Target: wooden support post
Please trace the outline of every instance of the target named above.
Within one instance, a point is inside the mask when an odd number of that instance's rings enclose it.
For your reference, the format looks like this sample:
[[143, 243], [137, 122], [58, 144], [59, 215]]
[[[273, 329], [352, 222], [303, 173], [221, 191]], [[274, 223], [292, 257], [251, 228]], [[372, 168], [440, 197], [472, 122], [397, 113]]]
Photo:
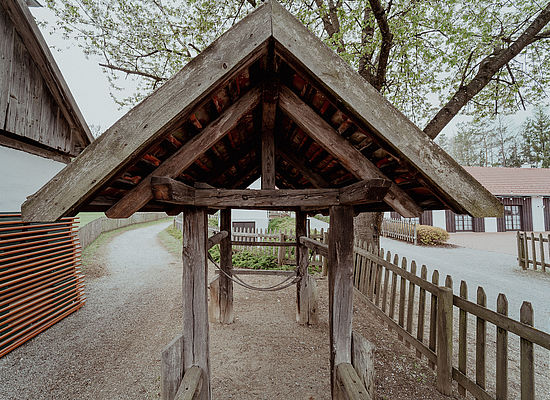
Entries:
[[330, 216], [331, 226], [329, 232], [329, 272], [328, 276], [329, 284], [329, 307], [330, 345], [331, 355], [330, 359], [331, 373], [331, 392], [334, 397], [336, 390], [336, 366], [342, 363], [351, 363], [351, 349], [353, 302], [353, 248], [354, 244], [353, 221], [354, 212], [352, 206], [335, 206], [330, 208]]
[[183, 248], [182, 252], [183, 270], [182, 286], [183, 302], [183, 361], [184, 373], [193, 366], [197, 366], [201, 368], [204, 374], [203, 388], [201, 400], [210, 400], [209, 334], [207, 294], [207, 217], [206, 208], [186, 207], [183, 212]]
[[[521, 400], [535, 400], [535, 388], [534, 355], [533, 343], [526, 339], [522, 338], [520, 340], [520, 369], [521, 391]], [[534, 322], [532, 303], [523, 301], [520, 311], [520, 319], [521, 323], [532, 326]]]
[[216, 274], [214, 278], [210, 282], [208, 286], [209, 290], [209, 298], [208, 309], [209, 321], [213, 323], [220, 323], [220, 294], [219, 289], [220, 275]]
[[232, 255], [231, 232], [231, 209], [220, 210], [220, 229], [229, 233], [228, 237], [221, 240], [220, 245], [220, 267], [223, 272], [220, 272], [219, 287], [220, 323], [226, 324], [230, 324], [234, 322], [233, 303], [233, 282], [227, 275], [232, 276]]
[[310, 276], [308, 272], [309, 261], [308, 258], [309, 252], [307, 247], [300, 242], [300, 237], [307, 236], [307, 215], [301, 211], [296, 211], [296, 247], [297, 275], [301, 278], [297, 285], [297, 293], [296, 302], [297, 304], [296, 319], [299, 324], [305, 324], [312, 325], [318, 323], [317, 312], [317, 292], [315, 279]]
[[452, 391], [452, 349], [453, 341], [452, 336], [453, 314], [453, 294], [452, 289], [445, 287], [439, 287], [439, 293], [437, 303], [437, 388], [440, 393], [447, 395], [451, 395]]

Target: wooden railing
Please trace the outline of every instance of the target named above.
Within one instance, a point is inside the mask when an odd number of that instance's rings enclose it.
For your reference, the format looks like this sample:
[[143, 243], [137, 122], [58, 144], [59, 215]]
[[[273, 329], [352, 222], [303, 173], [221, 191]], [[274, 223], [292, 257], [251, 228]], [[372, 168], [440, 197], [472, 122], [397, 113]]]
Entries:
[[380, 234], [385, 237], [398, 239], [399, 240], [410, 242], [416, 245], [417, 243], [417, 224], [415, 223], [404, 220], [384, 218], [382, 222]]
[[[450, 394], [452, 390], [452, 380], [457, 381], [460, 394], [470, 393], [477, 399], [505, 399], [510, 398], [535, 399], [535, 373], [544, 374], [547, 369], [543, 364], [550, 346], [550, 335], [533, 327], [533, 310], [530, 303], [524, 302], [520, 309], [520, 322], [509, 317], [506, 295], [498, 295], [496, 312], [487, 308], [487, 301], [484, 289], [478, 286], [476, 302], [468, 300], [466, 281], [461, 281], [459, 295], [452, 295], [453, 281], [450, 275], [445, 278], [444, 286], [440, 286], [439, 272], [434, 270], [429, 282], [426, 265], [421, 265], [419, 277], [415, 260], [408, 264], [407, 259], [388, 253], [384, 256], [384, 249], [376, 254], [357, 243], [355, 248], [354, 285], [358, 296], [366, 306], [385, 321], [391, 330], [395, 330], [400, 340], [415, 348], [417, 357], [426, 357], [430, 366], [437, 370], [437, 387], [440, 392]], [[327, 253], [326, 245], [304, 238], [301, 242], [313, 251]], [[495, 360], [495, 372], [488, 377], [487, 363], [488, 355]], [[508, 340], [508, 332], [518, 336], [518, 341]], [[493, 324], [497, 330], [488, 330], [487, 323]], [[520, 382], [519, 391], [516, 386], [512, 382]], [[458, 349], [452, 345], [458, 341]]]
[[548, 268], [550, 272], [550, 234], [544, 236], [542, 233], [536, 234], [533, 232], [517, 232], [517, 238], [518, 260], [519, 266], [526, 270], [531, 266], [535, 270], [537, 270], [539, 265], [544, 273]]

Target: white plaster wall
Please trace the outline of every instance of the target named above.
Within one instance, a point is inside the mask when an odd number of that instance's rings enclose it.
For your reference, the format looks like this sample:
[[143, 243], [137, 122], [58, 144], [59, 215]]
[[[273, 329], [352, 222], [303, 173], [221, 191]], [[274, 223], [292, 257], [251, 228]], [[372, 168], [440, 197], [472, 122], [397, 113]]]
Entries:
[[65, 164], [21, 151], [5, 147], [0, 146], [0, 211], [5, 212], [20, 212], [20, 207], [27, 197], [33, 194], [62, 169]]
[[484, 222], [485, 226], [485, 232], [497, 232], [497, 218], [495, 217], [486, 217]]
[[433, 221], [433, 226], [438, 227], [439, 227], [446, 230], [446, 223], [445, 210], [434, 210], [432, 211]]
[[545, 232], [544, 219], [544, 213], [543, 196], [532, 196], [532, 213], [533, 227], [533, 231], [538, 232]]
[[255, 229], [267, 229], [269, 220], [268, 219], [268, 212], [265, 210], [250, 210], [232, 209], [232, 222], [247, 221], [255, 221]]

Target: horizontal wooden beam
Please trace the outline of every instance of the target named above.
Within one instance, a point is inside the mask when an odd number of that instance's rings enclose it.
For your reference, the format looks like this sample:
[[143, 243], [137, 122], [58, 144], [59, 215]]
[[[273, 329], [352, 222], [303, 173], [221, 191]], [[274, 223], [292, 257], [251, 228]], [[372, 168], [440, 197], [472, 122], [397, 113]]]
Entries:
[[302, 236], [298, 239], [300, 239], [300, 243], [316, 253], [321, 255], [325, 257], [328, 257], [328, 245], [307, 237], [303, 236]]
[[[296, 246], [296, 243], [290, 242], [280, 242], [258, 241], [236, 240], [235, 240], [231, 242], [232, 245], [243, 246], [249, 246], [282, 247], [292, 247]], [[239, 236], [238, 232], [233, 234], [238, 237]]]
[[232, 129], [236, 126], [242, 116], [258, 105], [261, 97], [261, 92], [259, 88], [253, 88], [223, 112], [224, 113], [186, 143], [175, 153], [166, 160], [148, 176], [114, 205], [104, 213], [110, 218], [123, 218], [128, 217], [140, 209], [153, 198], [150, 187], [152, 175], [176, 177], [191, 165], [203, 154], [215, 144]]
[[227, 231], [221, 231], [208, 238], [207, 247], [209, 249], [218, 244], [225, 238], [229, 235]]
[[[281, 86], [279, 98], [279, 106], [297, 125], [355, 176], [359, 179], [370, 179], [377, 178], [388, 179], [376, 166], [339, 134], [308, 105], [286, 86]], [[416, 204], [412, 198], [393, 182], [384, 199], [385, 202], [402, 215], [408, 217], [419, 217], [422, 213], [422, 208]]]
[[381, 201], [384, 197], [391, 185], [389, 181], [381, 179], [373, 179], [364, 181], [339, 189], [299, 189], [277, 190], [273, 189], [261, 190], [239, 189], [194, 188], [169, 177], [151, 177], [151, 195], [155, 200], [180, 205], [189, 205], [205, 207], [232, 207], [236, 208], [249, 207], [327, 207], [338, 205], [368, 204]]

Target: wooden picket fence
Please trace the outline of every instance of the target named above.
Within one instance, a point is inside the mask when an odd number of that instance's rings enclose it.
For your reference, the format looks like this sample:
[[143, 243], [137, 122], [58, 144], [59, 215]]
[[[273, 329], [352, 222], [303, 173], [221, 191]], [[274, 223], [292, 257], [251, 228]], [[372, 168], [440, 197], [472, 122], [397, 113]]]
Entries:
[[382, 221], [380, 234], [385, 237], [392, 238], [413, 243], [415, 246], [417, 243], [417, 224], [415, 223], [404, 220], [384, 218]]
[[517, 232], [517, 238], [518, 260], [519, 266], [525, 270], [532, 266], [533, 270], [538, 270], [538, 266], [540, 266], [542, 271], [546, 273], [547, 267], [550, 273], [550, 234], [544, 235], [542, 233], [536, 234], [533, 232]]
[[[505, 294], [498, 295], [496, 312], [487, 307], [487, 299], [483, 287], [478, 287], [475, 302], [468, 300], [468, 288], [466, 282], [461, 281], [458, 296], [452, 294], [453, 281], [449, 274], [441, 287], [439, 273], [436, 269], [428, 281], [426, 265], [421, 265], [419, 277], [415, 260], [409, 263], [405, 259], [387, 252], [386, 257], [382, 248], [377, 255], [367, 249], [364, 243], [356, 243], [355, 251], [354, 286], [367, 305], [389, 325], [408, 346], [414, 346], [418, 357], [425, 356], [433, 369], [437, 366], [438, 389], [446, 394], [451, 392], [451, 378], [458, 383], [459, 393], [464, 396], [468, 392], [477, 399], [506, 399], [510, 398], [535, 399], [535, 375], [541, 375], [539, 384], [548, 381], [548, 366], [542, 365], [550, 349], [550, 335], [533, 327], [533, 310], [530, 303], [522, 302], [519, 321], [508, 317], [508, 303]], [[488, 322], [496, 327], [494, 337], [488, 334]], [[494, 361], [495, 369], [487, 369], [489, 357]], [[519, 341], [509, 341], [509, 334], [518, 335]], [[453, 349], [453, 344], [458, 342], [458, 349]], [[545, 389], [541, 389], [537, 395], [542, 395]], [[534, 352], [534, 345], [539, 346]]]

